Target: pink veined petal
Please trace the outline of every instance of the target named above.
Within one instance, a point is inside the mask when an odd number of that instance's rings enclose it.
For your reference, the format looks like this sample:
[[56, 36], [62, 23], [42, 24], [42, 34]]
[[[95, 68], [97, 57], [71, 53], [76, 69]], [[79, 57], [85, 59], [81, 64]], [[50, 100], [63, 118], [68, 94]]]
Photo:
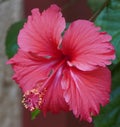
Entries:
[[98, 68], [98, 69], [91, 71], [79, 71], [78, 69], [74, 68], [66, 68], [66, 69], [63, 74], [63, 75], [62, 83], [61, 84], [64, 91], [64, 97], [70, 108], [73, 112], [73, 113], [76, 117], [80, 117], [81, 120], [87, 120], [88, 122], [92, 122], [92, 116], [94, 116], [98, 114], [100, 109], [100, 105], [105, 106], [109, 101], [110, 96], [111, 80], [111, 76], [110, 72], [107, 68], [99, 67]]
[[24, 24], [24, 27], [20, 32], [18, 36], [18, 44], [21, 49], [25, 51], [30, 51], [35, 53], [39, 53], [42, 56], [57, 56], [57, 53], [59, 56], [59, 51], [57, 50], [58, 46], [61, 41], [61, 34], [63, 31], [65, 27], [65, 21], [61, 14], [60, 9], [57, 5], [51, 5], [49, 8], [41, 13], [40, 13], [38, 8], [32, 10], [32, 15], [28, 17], [28, 19], [27, 23]]
[[61, 86], [61, 82], [62, 76], [63, 67], [61, 65], [61, 68], [60, 66], [56, 72], [53, 72], [53, 73], [49, 79], [47, 80], [45, 84], [44, 84], [46, 89], [46, 93], [43, 99], [43, 104], [42, 104], [40, 109], [44, 112], [45, 115], [46, 113], [46, 112], [50, 111], [54, 113], [57, 113], [61, 111], [67, 111], [69, 110], [68, 105], [65, 101], [64, 97], [63, 96], [63, 91]]
[[111, 38], [112, 37], [105, 32], [100, 32], [100, 28], [95, 26], [92, 22], [85, 20], [78, 20], [74, 22], [73, 22], [65, 33], [64, 38], [63, 36], [62, 49], [63, 53], [69, 57], [69, 59], [68, 64], [71, 66], [75, 66], [79, 69], [85, 71], [91, 70], [95, 69], [97, 65], [105, 67], [106, 65], [110, 65], [112, 60], [115, 58], [115, 53], [114, 48], [110, 42]]
[[14, 72], [14, 74], [13, 79], [18, 83], [21, 88], [22, 88], [23, 92], [29, 91], [39, 86], [40, 88], [40, 83], [42, 84], [49, 76], [51, 72], [52, 68], [53, 70], [55, 65], [59, 60], [58, 61], [50, 58], [50, 59], [45, 58], [38, 56], [35, 54], [29, 52], [29, 53], [26, 52], [19, 49], [19, 50], [15, 56], [8, 61], [8, 64], [11, 64], [13, 68]]

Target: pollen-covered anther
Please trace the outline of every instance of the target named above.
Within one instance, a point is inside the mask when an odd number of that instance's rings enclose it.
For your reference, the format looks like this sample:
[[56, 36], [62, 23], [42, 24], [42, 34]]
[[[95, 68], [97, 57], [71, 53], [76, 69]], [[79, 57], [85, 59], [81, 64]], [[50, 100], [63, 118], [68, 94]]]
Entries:
[[42, 104], [44, 95], [45, 95], [46, 89], [45, 89], [41, 92], [40, 93], [37, 89], [33, 89], [29, 91], [28, 91], [23, 95], [23, 99], [22, 102], [25, 108], [30, 110], [31, 111], [35, 110], [36, 109], [40, 108], [41, 104]]
[[39, 95], [39, 102], [38, 103], [40, 107], [43, 102], [43, 97], [44, 97], [47, 90], [46, 89], [45, 87], [44, 89]]

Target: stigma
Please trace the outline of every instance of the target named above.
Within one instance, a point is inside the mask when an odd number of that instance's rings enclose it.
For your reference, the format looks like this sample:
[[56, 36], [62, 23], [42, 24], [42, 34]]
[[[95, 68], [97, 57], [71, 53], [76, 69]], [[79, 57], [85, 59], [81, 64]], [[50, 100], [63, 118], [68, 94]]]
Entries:
[[22, 102], [25, 108], [31, 111], [34, 111], [36, 109], [40, 109], [41, 106], [43, 102], [43, 97], [45, 96], [46, 88], [41, 92], [39, 92], [38, 89], [33, 89], [29, 91], [26, 91], [24, 95], [23, 96]]

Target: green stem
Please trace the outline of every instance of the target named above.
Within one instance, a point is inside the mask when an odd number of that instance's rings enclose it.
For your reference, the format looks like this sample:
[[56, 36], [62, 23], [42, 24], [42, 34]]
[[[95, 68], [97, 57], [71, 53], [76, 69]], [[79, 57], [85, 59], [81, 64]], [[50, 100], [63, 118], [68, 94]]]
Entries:
[[93, 14], [93, 16], [88, 20], [90, 21], [94, 21], [96, 18], [107, 5], [108, 7], [108, 5], [110, 1], [111, 0], [106, 0], [106, 1], [100, 9]]

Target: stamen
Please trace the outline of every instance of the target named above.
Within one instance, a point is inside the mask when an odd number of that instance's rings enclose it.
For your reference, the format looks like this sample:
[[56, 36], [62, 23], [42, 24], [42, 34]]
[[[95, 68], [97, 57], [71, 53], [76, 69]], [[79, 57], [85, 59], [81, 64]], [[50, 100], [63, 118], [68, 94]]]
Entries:
[[25, 108], [30, 110], [31, 111], [35, 110], [36, 109], [40, 108], [40, 107], [43, 102], [43, 97], [45, 96], [46, 88], [41, 92], [40, 93], [37, 89], [33, 89], [29, 91], [28, 91], [23, 95], [23, 99], [22, 102]]

